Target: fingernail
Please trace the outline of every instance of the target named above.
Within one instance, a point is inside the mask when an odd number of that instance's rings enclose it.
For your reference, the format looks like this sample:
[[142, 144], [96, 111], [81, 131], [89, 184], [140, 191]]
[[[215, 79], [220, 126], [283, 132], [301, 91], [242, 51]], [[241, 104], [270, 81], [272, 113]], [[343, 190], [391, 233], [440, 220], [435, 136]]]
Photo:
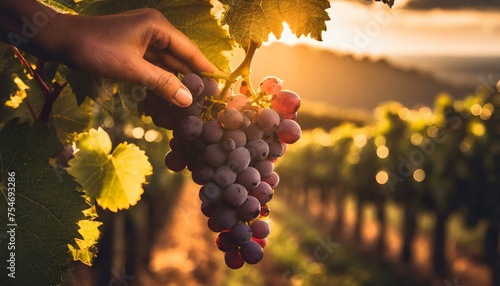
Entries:
[[174, 103], [176, 103], [180, 106], [182, 107], [186, 107], [190, 105], [192, 102], [192, 97], [191, 93], [187, 90], [185, 88], [181, 87], [177, 92], [173, 99]]

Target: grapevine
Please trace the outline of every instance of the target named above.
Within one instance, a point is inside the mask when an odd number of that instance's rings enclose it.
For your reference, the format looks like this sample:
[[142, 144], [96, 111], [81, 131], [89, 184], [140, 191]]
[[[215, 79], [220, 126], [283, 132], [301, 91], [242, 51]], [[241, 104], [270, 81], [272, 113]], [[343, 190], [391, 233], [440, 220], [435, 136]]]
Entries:
[[[170, 141], [170, 150], [165, 157], [165, 164], [172, 171], [178, 172], [187, 168], [192, 174], [193, 181], [201, 186], [199, 193], [202, 213], [208, 217], [208, 228], [217, 233], [216, 246], [223, 252], [226, 264], [229, 268], [238, 269], [246, 263], [257, 264], [263, 257], [263, 249], [267, 244], [267, 237], [270, 231], [268, 217], [270, 212], [269, 203], [279, 182], [279, 176], [274, 171], [274, 163], [284, 154], [287, 144], [292, 144], [300, 138], [301, 132], [300, 126], [293, 120], [300, 105], [300, 97], [294, 92], [283, 90], [281, 80], [272, 76], [264, 78], [257, 89], [253, 89], [250, 79], [250, 64], [258, 44], [252, 41], [244, 60], [235, 70], [228, 74], [218, 73], [196, 75], [192, 73], [183, 76], [182, 81], [190, 90], [194, 98], [193, 103], [185, 109], [179, 108], [152, 94], [147, 97], [144, 106], [145, 115], [151, 115], [156, 125], [173, 130], [173, 137]], [[234, 82], [241, 77], [243, 81], [239, 89], [240, 94], [227, 95]], [[219, 91], [214, 78], [224, 80], [224, 87]]]

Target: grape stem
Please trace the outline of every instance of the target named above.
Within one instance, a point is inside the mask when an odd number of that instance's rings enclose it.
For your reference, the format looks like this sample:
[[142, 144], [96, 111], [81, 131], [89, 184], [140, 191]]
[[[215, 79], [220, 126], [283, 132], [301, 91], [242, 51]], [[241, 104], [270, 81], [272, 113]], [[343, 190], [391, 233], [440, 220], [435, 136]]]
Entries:
[[255, 97], [256, 93], [251, 84], [250, 77], [251, 70], [250, 68], [253, 57], [257, 49], [261, 45], [257, 42], [251, 41], [247, 51], [245, 57], [238, 67], [234, 70], [228, 74], [223, 72], [218, 71], [211, 73], [202, 72], [200, 75], [213, 78], [224, 79], [225, 81], [224, 87], [219, 95], [218, 100], [222, 100], [228, 91], [231, 85], [240, 77], [241, 77], [247, 82], [248, 90], [250, 94], [250, 97]]
[[13, 47], [13, 51], [20, 61], [26, 68], [27, 70], [41, 88], [45, 100], [41, 111], [38, 117], [36, 116], [34, 111], [28, 101], [25, 101], [32, 115], [34, 120], [39, 120], [43, 122], [48, 122], [51, 110], [54, 103], [62, 91], [68, 83], [64, 82], [63, 84], [55, 83], [49, 86], [43, 79], [41, 75], [45, 64], [45, 62], [39, 59], [35, 68], [32, 67], [32, 66], [27, 60], [21, 52], [15, 47]]

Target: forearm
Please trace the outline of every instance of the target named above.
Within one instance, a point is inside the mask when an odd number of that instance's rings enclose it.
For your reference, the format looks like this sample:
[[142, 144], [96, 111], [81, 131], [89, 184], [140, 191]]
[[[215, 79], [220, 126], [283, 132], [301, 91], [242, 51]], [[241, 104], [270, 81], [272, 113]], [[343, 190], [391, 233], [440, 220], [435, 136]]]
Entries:
[[61, 48], [60, 46], [63, 36], [60, 31], [63, 26], [60, 21], [62, 15], [51, 8], [34, 0], [0, 0], [0, 40], [24, 50], [39, 57], [49, 60], [56, 60], [57, 54]]

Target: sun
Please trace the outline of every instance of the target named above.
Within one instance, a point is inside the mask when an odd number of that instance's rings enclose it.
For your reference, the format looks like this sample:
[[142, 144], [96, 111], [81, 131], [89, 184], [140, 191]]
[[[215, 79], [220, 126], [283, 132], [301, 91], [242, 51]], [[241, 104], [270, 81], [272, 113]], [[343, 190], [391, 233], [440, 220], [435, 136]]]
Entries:
[[274, 42], [279, 42], [284, 43], [289, 45], [293, 45], [301, 43], [304, 43], [304, 39], [308, 39], [306, 37], [302, 36], [299, 38], [292, 32], [289, 26], [286, 22], [283, 22], [283, 30], [279, 40], [278, 40], [272, 32], [269, 36], [269, 40], [268, 40], [267, 44], [270, 44]]

